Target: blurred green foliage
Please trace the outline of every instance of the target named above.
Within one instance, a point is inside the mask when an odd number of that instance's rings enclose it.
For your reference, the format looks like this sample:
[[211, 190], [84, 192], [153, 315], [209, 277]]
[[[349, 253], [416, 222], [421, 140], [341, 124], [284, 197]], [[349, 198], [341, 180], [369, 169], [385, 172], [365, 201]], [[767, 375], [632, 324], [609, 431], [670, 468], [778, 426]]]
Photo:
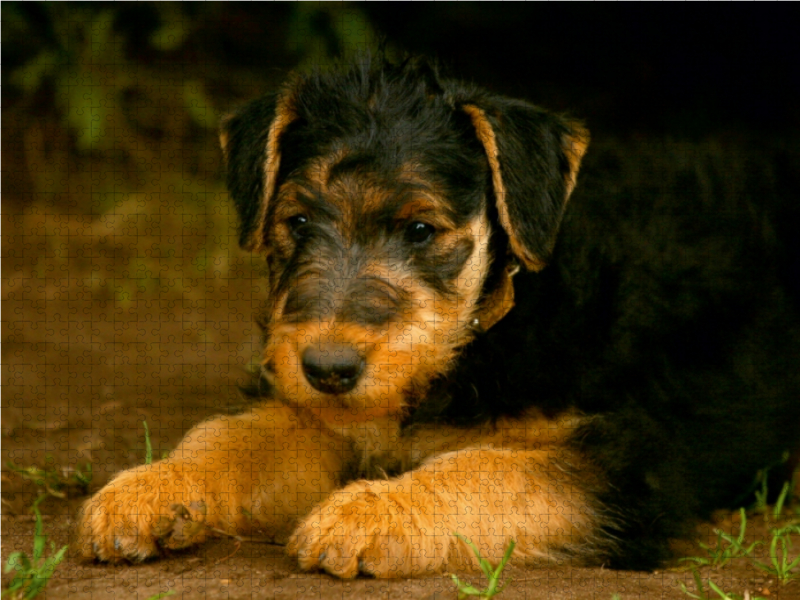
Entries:
[[361, 11], [354, 7], [338, 3], [302, 3], [295, 3], [288, 25], [287, 34], [287, 49], [299, 58], [301, 70], [329, 62], [333, 59], [342, 57], [346, 58], [358, 53], [377, 48], [381, 42], [378, 34]]
[[[56, 106], [65, 123], [74, 132], [77, 151], [108, 150], [120, 147], [120, 136], [129, 134], [130, 120], [124, 112], [125, 94], [135, 90], [145, 92], [164, 83], [152, 73], [139, 67], [128, 58], [126, 38], [118, 30], [119, 9], [102, 5], [99, 9], [81, 4], [74, 6], [68, 3], [47, 3], [42, 6], [50, 35], [41, 50], [11, 73], [9, 82], [20, 89], [25, 96], [32, 96], [45, 86], [52, 85]], [[157, 3], [156, 7], [161, 21], [150, 36], [150, 43], [158, 50], [174, 50], [185, 42], [191, 29], [191, 20], [185, 17], [177, 6], [171, 3]], [[211, 109], [202, 81], [190, 80], [183, 83], [183, 101], [187, 114], [197, 125], [214, 129], [217, 117]], [[19, 35], [35, 25], [26, 21], [26, 15], [13, 4], [11, 9], [13, 28]]]
[[[208, 89], [210, 78], [224, 81], [234, 75], [226, 68], [224, 47], [231, 45], [231, 37], [250, 53], [255, 45], [274, 47], [274, 41], [255, 35], [264, 27], [284, 36], [270, 56], [278, 64], [306, 68], [379, 46], [379, 36], [359, 8], [341, 3], [297, 3], [263, 10], [252, 24], [245, 9], [229, 8], [223, 3], [200, 3], [194, 6], [168, 2], [122, 3], [32, 3], [9, 2], [4, 5], [3, 48], [14, 48], [5, 78], [13, 93], [24, 100], [46, 97], [57, 112], [61, 123], [72, 133], [76, 152], [121, 150], [136, 156], [142, 137], [173, 139], [185, 133], [185, 122], [210, 132], [216, 129], [219, 115]], [[152, 161], [153, 155], [145, 153], [133, 160]], [[249, 39], [242, 41], [240, 33], [250, 33]], [[215, 47], [221, 56], [213, 56]]]
[[[340, 3], [301, 3], [249, 7], [221, 3], [111, 2], [39, 3], [7, 2], [3, 8], [3, 47], [9, 49], [3, 77], [6, 87], [4, 114], [16, 127], [11, 137], [19, 141], [14, 158], [12, 188], [59, 202], [76, 203], [85, 213], [104, 214], [126, 205], [129, 194], [157, 189], [170, 195], [171, 188], [194, 197], [205, 192], [222, 192], [222, 162], [215, 133], [221, 113], [279, 84], [290, 68], [308, 68], [379, 46], [378, 35], [358, 7]], [[196, 268], [202, 272], [215, 252], [210, 251], [209, 258], [197, 257]]]

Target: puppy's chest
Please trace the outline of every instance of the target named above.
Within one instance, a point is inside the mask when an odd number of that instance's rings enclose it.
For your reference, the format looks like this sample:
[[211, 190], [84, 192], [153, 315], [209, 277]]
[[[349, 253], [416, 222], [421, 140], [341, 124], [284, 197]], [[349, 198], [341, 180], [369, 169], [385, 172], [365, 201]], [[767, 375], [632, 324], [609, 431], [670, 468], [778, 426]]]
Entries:
[[388, 418], [349, 425], [338, 429], [337, 433], [344, 438], [343, 442], [348, 447], [344, 468], [341, 475], [341, 484], [357, 479], [384, 479], [398, 475], [417, 466], [422, 459], [412, 457], [410, 441], [402, 430], [398, 419]]
[[337, 432], [344, 437], [343, 445], [347, 446], [345, 465], [341, 477], [342, 483], [362, 478], [373, 479], [387, 479], [418, 467], [432, 457], [463, 450], [501, 448], [509, 450], [541, 450], [558, 453], [564, 449], [576, 428], [585, 420], [580, 414], [568, 411], [556, 418], [548, 418], [535, 409], [529, 409], [516, 419], [503, 419], [471, 427], [462, 427], [439, 423], [435, 424], [422, 424], [401, 428], [399, 419], [377, 420], [350, 426]]

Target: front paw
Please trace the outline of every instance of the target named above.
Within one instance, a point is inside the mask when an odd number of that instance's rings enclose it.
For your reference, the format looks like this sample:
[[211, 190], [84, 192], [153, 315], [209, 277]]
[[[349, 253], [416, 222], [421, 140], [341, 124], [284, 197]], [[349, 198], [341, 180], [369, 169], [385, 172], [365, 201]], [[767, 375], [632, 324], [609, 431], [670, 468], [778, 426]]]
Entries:
[[161, 549], [179, 549], [201, 542], [206, 537], [208, 509], [196, 482], [189, 481], [186, 474], [170, 463], [154, 463], [123, 472], [85, 503], [79, 516], [78, 544], [81, 555], [86, 558], [107, 561], [131, 560], [137, 562], [159, 555]]
[[[392, 481], [358, 481], [333, 494], [304, 519], [289, 541], [288, 552], [297, 556], [302, 570], [322, 569], [341, 578], [351, 578], [361, 573], [383, 578], [400, 577], [438, 572], [443, 566], [453, 538], [441, 519], [441, 505], [437, 511], [436, 498], [422, 489], [413, 495]], [[439, 524], [434, 523], [434, 513], [440, 513]]]

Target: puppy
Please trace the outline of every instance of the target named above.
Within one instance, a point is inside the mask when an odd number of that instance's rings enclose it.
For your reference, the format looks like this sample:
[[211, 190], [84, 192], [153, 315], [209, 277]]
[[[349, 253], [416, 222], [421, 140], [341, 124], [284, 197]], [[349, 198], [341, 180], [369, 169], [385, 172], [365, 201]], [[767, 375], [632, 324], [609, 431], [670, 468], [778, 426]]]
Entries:
[[797, 153], [782, 147], [726, 148], [710, 142], [602, 142], [589, 149], [589, 134], [581, 122], [441, 76], [428, 62], [414, 59], [395, 66], [380, 59], [363, 59], [336, 69], [293, 78], [277, 93], [254, 101], [224, 121], [221, 135], [230, 192], [241, 218], [241, 245], [266, 257], [269, 274], [261, 403], [244, 414], [211, 419], [190, 431], [177, 449], [160, 462], [123, 472], [83, 506], [80, 528], [83, 554], [100, 560], [141, 559], [201, 542], [213, 527], [239, 533], [255, 527], [290, 537], [288, 548], [303, 569], [322, 569], [344, 578], [366, 573], [381, 577], [420, 575], [473, 564], [473, 553], [455, 533], [470, 539], [495, 563], [513, 539], [517, 560], [569, 559], [624, 568], [651, 569], [669, 556], [669, 539], [686, 535], [696, 519], [745, 502], [759, 470], [774, 464], [797, 442], [800, 425], [800, 328], [798, 322]]

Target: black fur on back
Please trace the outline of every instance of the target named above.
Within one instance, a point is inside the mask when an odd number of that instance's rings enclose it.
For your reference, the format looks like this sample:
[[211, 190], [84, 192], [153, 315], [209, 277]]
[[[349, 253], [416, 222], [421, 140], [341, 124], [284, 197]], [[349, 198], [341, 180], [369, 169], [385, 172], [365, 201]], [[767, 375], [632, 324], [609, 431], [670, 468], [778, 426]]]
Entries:
[[437, 382], [426, 403], [408, 421], [474, 422], [518, 413], [533, 405], [554, 416], [571, 407], [590, 417], [573, 440], [609, 484], [598, 495], [613, 525], [606, 528], [606, 564], [626, 568], [652, 568], [669, 555], [667, 539], [686, 534], [695, 517], [707, 517], [713, 509], [746, 504], [758, 470], [780, 462], [783, 452], [800, 446], [800, 323], [798, 317], [797, 193], [800, 188], [798, 151], [778, 143], [756, 147], [741, 139], [730, 145], [663, 140], [642, 142], [601, 141], [590, 148], [577, 189], [569, 203], [550, 265], [539, 273], [521, 273], [515, 278], [516, 306], [504, 319], [465, 348], [453, 371]]

